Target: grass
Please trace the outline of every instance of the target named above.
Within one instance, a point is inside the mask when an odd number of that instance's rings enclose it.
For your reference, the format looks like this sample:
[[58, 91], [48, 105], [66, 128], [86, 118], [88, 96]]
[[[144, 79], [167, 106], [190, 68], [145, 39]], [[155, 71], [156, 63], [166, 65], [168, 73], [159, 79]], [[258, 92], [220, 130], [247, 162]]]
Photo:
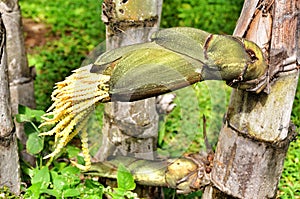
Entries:
[[188, 87], [175, 92], [176, 96], [175, 102], [177, 106], [170, 114], [166, 116], [165, 120], [159, 132], [159, 136], [164, 138], [158, 142], [161, 150], [167, 152], [171, 152], [170, 156], [178, 156], [185, 152], [197, 152], [200, 150], [205, 150], [203, 139], [203, 115], [205, 115], [207, 122], [207, 132], [209, 141], [214, 145], [216, 144], [219, 131], [222, 124], [222, 119], [227, 107], [229, 99], [231, 88], [227, 86], [222, 82], [218, 81], [209, 81], [196, 84], [192, 87]]
[[[53, 1], [39, 0], [20, 0], [23, 17], [35, 19], [35, 21], [44, 23], [51, 27], [51, 31], [48, 36], [55, 38], [42, 47], [35, 48], [33, 53], [28, 55], [30, 65], [34, 65], [37, 70], [37, 76], [35, 82], [35, 93], [37, 101], [37, 109], [41, 109], [45, 110], [50, 104], [50, 97], [54, 83], [63, 79], [74, 69], [80, 66], [88, 53], [99, 43], [105, 40], [105, 28], [100, 19], [100, 14], [101, 2], [98, 0], [78, 0], [74, 1], [68, 0], [57, 0]], [[187, 151], [197, 152], [200, 149], [204, 150], [202, 134], [202, 114], [206, 115], [208, 122], [208, 128], [209, 140], [214, 144], [216, 143], [218, 134], [220, 128], [222, 117], [228, 103], [230, 92], [230, 88], [219, 82], [209, 82], [194, 85], [196, 86], [177, 91], [176, 103], [178, 105], [174, 111], [164, 119], [159, 132], [159, 138], [160, 154], [170, 156], [177, 156]], [[243, 2], [242, 0], [227, 1], [217, 0], [165, 0], [163, 9], [162, 20], [162, 27], [183, 26], [191, 26], [199, 28], [215, 33], [224, 33], [231, 34]], [[300, 141], [298, 140], [291, 144], [284, 165], [284, 169], [279, 186], [279, 198], [300, 198], [300, 178], [299, 173], [300, 147]], [[300, 92], [298, 88], [293, 108], [292, 119], [296, 126], [300, 127]]]
[[295, 98], [291, 117], [292, 122], [296, 125], [298, 133], [298, 138], [296, 141], [292, 142], [289, 148], [284, 164], [284, 168], [281, 179], [280, 180], [279, 188], [280, 192], [280, 197], [286, 199], [291, 198], [295, 198], [299, 199], [300, 197], [300, 174], [299, 170], [300, 166], [300, 116], [300, 80], [298, 83], [298, 87]]
[[207, 31], [212, 33], [225, 34], [232, 34], [234, 28], [244, 1], [242, 0], [164, 0], [162, 15], [162, 21], [161, 26], [163, 27], [186, 26], [199, 28]]
[[29, 55], [29, 66], [36, 66], [37, 74], [35, 84], [35, 93], [38, 109], [45, 109], [50, 106], [51, 102], [49, 97], [55, 82], [63, 80], [66, 76], [70, 74], [73, 69], [78, 68], [91, 50], [95, 48], [96, 45], [105, 40], [105, 27], [101, 20], [101, 2], [97, 0], [78, 1], [71, 1], [57, 0], [53, 1], [39, 0], [35, 0], [29, 1], [21, 0], [20, 4], [22, 11], [22, 16], [26, 18], [31, 18], [38, 22], [44, 23], [51, 27], [50, 37], [55, 39], [49, 42], [45, 46], [35, 49], [36, 53]]

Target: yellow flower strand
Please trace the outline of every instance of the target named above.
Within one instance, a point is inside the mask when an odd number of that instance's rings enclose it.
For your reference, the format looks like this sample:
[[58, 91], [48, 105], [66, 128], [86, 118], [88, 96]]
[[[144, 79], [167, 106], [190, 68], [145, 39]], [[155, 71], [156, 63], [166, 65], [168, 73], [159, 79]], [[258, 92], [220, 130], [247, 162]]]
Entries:
[[88, 171], [90, 169], [91, 165], [91, 158], [88, 147], [88, 137], [87, 128], [85, 127], [82, 131], [81, 138], [82, 146], [82, 150], [85, 163], [85, 165], [81, 165], [77, 163], [76, 162], [71, 160], [71, 163], [77, 167], [78, 168], [84, 171]]
[[70, 141], [82, 130], [85, 125], [87, 125], [88, 119], [89, 121], [89, 116], [85, 118], [78, 126], [68, 137], [64, 144], [65, 145]]
[[78, 115], [72, 120], [71, 119], [64, 129], [61, 132], [57, 131], [55, 133], [55, 143], [57, 143], [54, 151], [50, 154], [44, 157], [44, 159], [46, 159], [52, 157], [53, 157], [58, 154], [65, 145], [65, 142], [69, 136], [69, 135], [72, 131], [76, 124], [80, 122], [80, 121], [86, 113], [88, 111], [84, 111]]
[[88, 146], [87, 123], [94, 106], [98, 103], [110, 97], [108, 81], [109, 81], [111, 76], [92, 73], [90, 73], [91, 65], [87, 65], [87, 66], [74, 70], [72, 75], [71, 75], [61, 82], [56, 83], [55, 88], [51, 96], [53, 103], [46, 113], [43, 117], [44, 121], [40, 126], [40, 127], [48, 125], [55, 125], [50, 131], [40, 133], [40, 136], [55, 136], [55, 148], [53, 152], [44, 157], [44, 159], [56, 156], [69, 141], [80, 132], [82, 132], [81, 138], [83, 155], [85, 162], [85, 166], [74, 163], [81, 169], [86, 170], [90, 168], [91, 164]]

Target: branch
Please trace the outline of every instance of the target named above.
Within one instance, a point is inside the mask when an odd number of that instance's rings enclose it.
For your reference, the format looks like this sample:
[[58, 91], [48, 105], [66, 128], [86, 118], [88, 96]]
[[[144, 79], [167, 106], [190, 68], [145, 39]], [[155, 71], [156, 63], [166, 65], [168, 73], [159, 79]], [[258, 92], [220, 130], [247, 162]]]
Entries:
[[[52, 157], [58, 154], [63, 147], [77, 134], [81, 131], [94, 107], [98, 102], [121, 101], [134, 101], [156, 96], [182, 88], [201, 81], [214, 79], [226, 81], [228, 85], [241, 89], [260, 92], [266, 85], [262, 80], [266, 79], [267, 67], [260, 49], [256, 44], [238, 37], [219, 35], [213, 35], [198, 29], [190, 28], [171, 28], [156, 32], [152, 36], [152, 42], [127, 46], [109, 51], [98, 57], [94, 64], [87, 65], [74, 71], [74, 73], [63, 81], [56, 84], [56, 89], [52, 95], [53, 105], [49, 108], [49, 112], [44, 116], [45, 122], [40, 126], [49, 125], [57, 125], [48, 132], [45, 132], [40, 135], [55, 135], [56, 139], [56, 150], [46, 157]], [[86, 145], [86, 139], [82, 139], [84, 147]], [[47, 119], [48, 115], [54, 116]], [[90, 160], [87, 155], [85, 160]]]
[[84, 174], [86, 174], [103, 177], [117, 179], [117, 169], [119, 164], [121, 163], [125, 165], [127, 169], [131, 172], [136, 182], [142, 185], [153, 186], [162, 186], [166, 187], [175, 188], [180, 193], [186, 193], [203, 188], [210, 183], [210, 172], [212, 160], [207, 158], [210, 157], [205, 154], [200, 155], [198, 154], [194, 154], [192, 155], [187, 155], [182, 158], [157, 161], [150, 160], [138, 159], [132, 157], [114, 156], [106, 161], [102, 162], [94, 163], [89, 171]]
[[[265, 62], [260, 48], [253, 43], [237, 37], [218, 35], [213, 35], [203, 31], [191, 28], [171, 28], [156, 32], [152, 37], [152, 42], [128, 46], [116, 49], [108, 52], [99, 57], [91, 68], [91, 73], [102, 74], [110, 76], [108, 84], [108, 92], [110, 97], [101, 101], [133, 101], [155, 96], [179, 89], [201, 81], [215, 79], [220, 80], [224, 80], [231, 86], [241, 89], [254, 89], [259, 82], [253, 81], [266, 76], [267, 66]], [[260, 87], [255, 90], [262, 90]], [[265, 84], [260, 86], [264, 88]]]

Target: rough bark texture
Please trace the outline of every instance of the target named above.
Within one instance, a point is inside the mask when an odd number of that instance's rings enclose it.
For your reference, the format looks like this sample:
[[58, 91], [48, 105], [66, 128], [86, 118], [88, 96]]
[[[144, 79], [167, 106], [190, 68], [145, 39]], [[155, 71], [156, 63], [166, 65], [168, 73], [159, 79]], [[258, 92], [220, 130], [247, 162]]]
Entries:
[[10, 93], [9, 91], [8, 72], [6, 56], [5, 41], [6, 37], [5, 32], [5, 28], [2, 19], [2, 14], [0, 14], [0, 76], [0, 187], [7, 186], [13, 193], [18, 194], [20, 193], [20, 172], [19, 161], [16, 136], [15, 135], [13, 122], [11, 118]]
[[[278, 184], [283, 168], [283, 163], [288, 147], [289, 141], [289, 137], [292, 132], [289, 128], [290, 124], [290, 116], [298, 79], [299, 71], [295, 70], [280, 74], [270, 88], [270, 94], [255, 94], [238, 90], [234, 90], [231, 97], [231, 101], [225, 118], [223, 127], [220, 134], [215, 156], [214, 166], [212, 172], [212, 181], [215, 188], [207, 188], [203, 198], [229, 198], [233, 197], [240, 198], [275, 198]], [[264, 1], [252, 0], [245, 2], [243, 10], [234, 34], [238, 36], [241, 36], [258, 43], [264, 50], [270, 66], [270, 74], [281, 66], [285, 65], [284, 69], [288, 70], [297, 67], [296, 56], [299, 52], [298, 48], [299, 44], [299, 40], [300, 18], [299, 14], [300, 2], [295, 0], [286, 0]]]
[[[103, 136], [102, 145], [96, 157], [98, 160], [103, 161], [110, 155], [124, 155], [147, 159], [154, 159], [154, 152], [156, 149], [158, 126], [158, 116], [156, 109], [155, 98], [145, 99], [147, 100], [138, 101], [133, 103], [121, 102], [110, 103], [105, 105], [104, 120], [104, 125], [102, 130]], [[158, 29], [162, 0], [153, 0], [130, 0], [126, 1], [118, 0], [107, 0], [103, 2], [103, 13], [102, 18], [107, 27], [107, 33], [106, 44], [107, 50], [109, 50], [123, 46], [148, 41], [151, 34]]]
[[[7, 48], [6, 46], [7, 54], [7, 58], [10, 88], [11, 98], [12, 111], [12, 115], [18, 114], [18, 104], [20, 104], [34, 108], [35, 104], [33, 81], [31, 76], [30, 69], [28, 66], [27, 59], [25, 51], [23, 31], [22, 27], [21, 18], [21, 14], [20, 9], [18, 4], [18, 0], [9, 0], [5, 1], [1, 1], [1, 10], [2, 14], [3, 22], [6, 28], [7, 40]], [[22, 144], [25, 144], [27, 139], [22, 124], [16, 123], [16, 131], [17, 137], [21, 140]]]

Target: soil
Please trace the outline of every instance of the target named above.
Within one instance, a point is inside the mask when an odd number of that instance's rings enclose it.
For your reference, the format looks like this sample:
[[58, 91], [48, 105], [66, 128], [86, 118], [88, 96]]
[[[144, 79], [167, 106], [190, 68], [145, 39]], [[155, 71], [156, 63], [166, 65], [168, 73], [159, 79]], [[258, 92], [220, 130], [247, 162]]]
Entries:
[[25, 37], [25, 46], [27, 53], [34, 53], [34, 47], [40, 46], [44, 46], [48, 41], [59, 39], [52, 33], [51, 32], [51, 28], [50, 26], [43, 23], [37, 22], [32, 19], [27, 18], [23, 18], [22, 21], [23, 25], [23, 29]]

